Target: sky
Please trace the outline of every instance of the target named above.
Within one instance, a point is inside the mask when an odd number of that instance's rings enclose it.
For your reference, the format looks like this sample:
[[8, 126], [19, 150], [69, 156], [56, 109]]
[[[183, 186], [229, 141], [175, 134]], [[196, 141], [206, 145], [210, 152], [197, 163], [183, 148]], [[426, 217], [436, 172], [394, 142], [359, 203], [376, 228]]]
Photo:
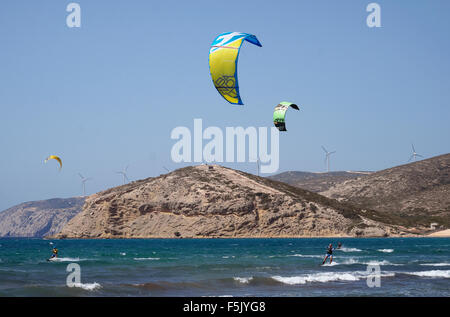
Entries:
[[[331, 170], [379, 170], [406, 163], [411, 155], [411, 142], [425, 158], [450, 152], [450, 36], [449, 1], [377, 1], [381, 9], [381, 28], [368, 28], [366, 6], [372, 1], [282, 1], [172, 1], [78, 0], [81, 10], [81, 28], [68, 28], [66, 7], [71, 1], [57, 0], [35, 1], [7, 0], [0, 3], [0, 210], [27, 201], [83, 195], [79, 174], [94, 178], [86, 184], [87, 195], [122, 184], [122, 177], [115, 172], [128, 166], [128, 177], [133, 180], [156, 176], [190, 164], [172, 162], [170, 151], [176, 141], [170, 138], [171, 131], [180, 125], [193, 129], [194, 118], [202, 118], [204, 127], [271, 127], [273, 109], [281, 101], [290, 101], [300, 105], [300, 111], [291, 110], [287, 116], [287, 132], [280, 134], [280, 172], [292, 170], [307, 171], [322, 171], [326, 169], [322, 145], [337, 152], [331, 158]], [[230, 31], [246, 32], [257, 36], [263, 47], [244, 43], [240, 53], [238, 67], [239, 84], [244, 106], [229, 105], [215, 90], [209, 73], [208, 56], [211, 43], [218, 34]], [[224, 163], [223, 165], [253, 173], [257, 172], [255, 163]], [[58, 171], [56, 162], [42, 163], [49, 154], [59, 155], [63, 160], [63, 169]]]

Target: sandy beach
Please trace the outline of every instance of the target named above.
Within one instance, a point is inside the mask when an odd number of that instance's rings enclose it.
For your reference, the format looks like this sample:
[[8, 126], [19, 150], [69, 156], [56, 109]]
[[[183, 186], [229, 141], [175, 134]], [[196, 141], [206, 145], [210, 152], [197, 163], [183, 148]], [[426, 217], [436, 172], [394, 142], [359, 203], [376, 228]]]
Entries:
[[450, 237], [450, 229], [445, 230], [441, 231], [440, 231], [432, 233], [433, 234], [427, 235], [430, 237]]

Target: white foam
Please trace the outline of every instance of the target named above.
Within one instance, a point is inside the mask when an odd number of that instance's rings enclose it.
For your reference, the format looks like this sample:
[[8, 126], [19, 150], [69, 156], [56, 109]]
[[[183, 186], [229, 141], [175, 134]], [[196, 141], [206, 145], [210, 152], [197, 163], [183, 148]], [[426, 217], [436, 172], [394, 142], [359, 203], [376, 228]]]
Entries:
[[360, 252], [363, 250], [355, 248], [351, 248], [341, 247], [340, 249], [336, 249], [336, 250], [340, 250], [344, 252]]
[[446, 278], [450, 278], [450, 270], [430, 270], [432, 271], [428, 271], [410, 272], [403, 272], [406, 274], [413, 275], [421, 277], [435, 277]]
[[120, 255], [125, 256], [127, 254], [124, 252], [120, 252]]
[[[367, 278], [368, 274], [367, 272], [357, 272], [328, 272], [309, 274], [291, 277], [273, 276], [271, 278], [282, 283], [292, 285], [305, 284], [309, 282], [319, 282], [323, 283], [335, 281], [357, 281], [364, 278]], [[395, 273], [391, 272], [381, 273], [379, 277], [390, 277], [395, 276]]]
[[400, 264], [392, 263], [388, 261], [384, 260], [380, 261], [372, 260], [374, 261], [365, 262], [361, 264], [372, 265], [383, 265], [398, 266], [402, 266], [405, 264]]
[[278, 276], [272, 276], [273, 279], [282, 283], [291, 285], [304, 284], [308, 282], [322, 282], [339, 281], [337, 280], [346, 281], [357, 281], [358, 278], [350, 273], [339, 273], [328, 272], [324, 273], [320, 273], [312, 274], [301, 276], [286, 277]]
[[394, 252], [394, 249], [378, 249], [377, 251], [386, 253], [390, 253]]
[[70, 287], [76, 287], [84, 289], [84, 290], [93, 291], [93, 290], [101, 288], [101, 285], [99, 283], [93, 282], [95, 283], [75, 283]]
[[422, 266], [433, 266], [437, 267], [444, 266], [450, 266], [450, 263], [446, 262], [442, 262], [444, 263], [429, 263], [419, 264]]
[[234, 280], [244, 284], [248, 284], [253, 278], [254, 277], [233, 277]]
[[294, 254], [292, 255], [288, 255], [286, 256], [300, 257], [315, 258], [322, 258], [325, 256], [317, 255], [306, 255], [298, 254]]
[[344, 265], [358, 264], [362, 264], [359, 261], [354, 259], [355, 258], [352, 258], [348, 259], [341, 263]]
[[335, 261], [331, 263], [328, 262], [322, 265], [323, 266], [334, 266], [339, 265], [339, 263]]
[[75, 258], [65, 257], [57, 257], [55, 258], [50, 258], [49, 261], [60, 262], [74, 262], [85, 261], [86, 259]]
[[156, 258], [149, 257], [145, 258], [135, 258], [133, 259], [139, 261], [146, 260], [158, 260], [161, 258]]

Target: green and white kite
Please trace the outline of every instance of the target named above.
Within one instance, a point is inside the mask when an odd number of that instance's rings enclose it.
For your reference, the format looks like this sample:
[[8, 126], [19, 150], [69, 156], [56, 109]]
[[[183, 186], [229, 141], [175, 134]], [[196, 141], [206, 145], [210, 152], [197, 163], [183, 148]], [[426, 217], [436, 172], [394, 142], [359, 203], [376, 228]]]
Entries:
[[289, 107], [291, 107], [299, 111], [299, 107], [297, 105], [290, 102], [281, 102], [275, 107], [274, 111], [273, 116], [274, 125], [280, 130], [278, 131], [287, 131], [285, 122], [286, 112], [287, 111]]

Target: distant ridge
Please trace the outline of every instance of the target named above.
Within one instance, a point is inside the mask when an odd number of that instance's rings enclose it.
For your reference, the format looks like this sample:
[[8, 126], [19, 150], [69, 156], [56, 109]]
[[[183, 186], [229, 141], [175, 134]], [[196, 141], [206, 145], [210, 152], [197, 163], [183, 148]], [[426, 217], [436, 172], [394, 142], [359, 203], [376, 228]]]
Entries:
[[28, 202], [20, 204], [0, 212], [0, 237], [42, 237], [48, 235], [55, 234], [60, 231], [65, 224], [79, 212], [80, 212], [85, 199], [84, 197], [76, 197], [63, 199], [57, 198], [46, 200]]
[[335, 185], [321, 192], [325, 196], [347, 202], [363, 208], [375, 209], [390, 215], [400, 216], [411, 225], [430, 226], [431, 223], [439, 223], [437, 228], [450, 228], [450, 153], [383, 170], [360, 178], [350, 179]]
[[374, 172], [366, 171], [346, 171], [324, 172], [314, 172], [292, 171], [289, 171], [270, 176], [268, 178], [279, 181], [301, 188], [315, 192], [322, 192], [332, 187], [337, 184], [347, 180], [365, 176], [369, 175]]

